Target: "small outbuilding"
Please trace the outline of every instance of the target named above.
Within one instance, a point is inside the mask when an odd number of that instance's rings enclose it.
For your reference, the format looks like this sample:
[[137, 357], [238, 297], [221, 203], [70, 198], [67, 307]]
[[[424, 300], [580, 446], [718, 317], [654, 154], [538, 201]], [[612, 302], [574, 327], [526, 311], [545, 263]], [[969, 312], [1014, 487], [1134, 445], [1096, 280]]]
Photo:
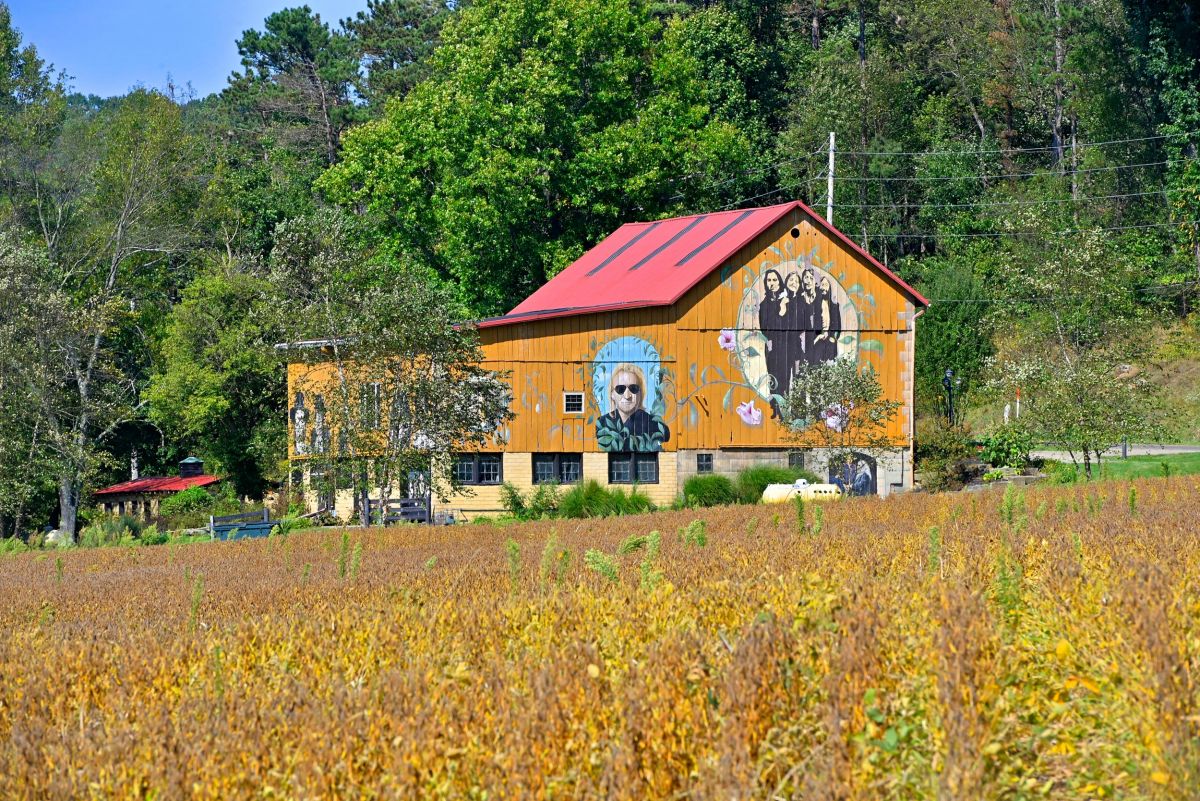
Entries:
[[188, 457], [179, 463], [179, 476], [150, 476], [137, 478], [101, 489], [94, 493], [97, 502], [106, 514], [119, 515], [130, 515], [147, 521], [157, 516], [162, 499], [193, 487], [206, 487], [218, 484], [222, 480], [218, 477], [205, 474], [203, 462], [195, 457]]

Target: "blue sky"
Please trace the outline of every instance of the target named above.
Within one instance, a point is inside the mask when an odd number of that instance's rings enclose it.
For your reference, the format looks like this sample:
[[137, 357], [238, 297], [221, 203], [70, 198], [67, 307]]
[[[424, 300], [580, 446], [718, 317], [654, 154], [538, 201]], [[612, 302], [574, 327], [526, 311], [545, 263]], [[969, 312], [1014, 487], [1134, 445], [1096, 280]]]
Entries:
[[189, 80], [200, 97], [223, 88], [230, 73], [240, 67], [235, 41], [247, 28], [261, 28], [266, 15], [285, 7], [308, 5], [332, 26], [366, 7], [365, 0], [265, 0], [0, 0], [9, 6], [15, 27], [20, 31], [23, 43], [34, 43], [41, 57], [72, 77], [70, 83], [81, 93], [105, 96], [124, 94], [137, 85], [162, 88], [169, 76], [182, 88]]

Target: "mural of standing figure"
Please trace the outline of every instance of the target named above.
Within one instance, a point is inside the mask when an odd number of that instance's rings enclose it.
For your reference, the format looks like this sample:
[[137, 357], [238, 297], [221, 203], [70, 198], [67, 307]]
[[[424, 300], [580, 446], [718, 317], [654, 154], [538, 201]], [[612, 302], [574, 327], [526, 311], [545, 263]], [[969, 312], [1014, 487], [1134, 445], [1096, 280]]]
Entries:
[[312, 453], [321, 454], [327, 453], [329, 447], [330, 431], [326, 424], [326, 413], [324, 400], [322, 396], [318, 395], [314, 402], [313, 428], [312, 439]]
[[817, 315], [821, 322], [821, 328], [814, 340], [815, 349], [814, 353], [815, 363], [823, 363], [835, 360], [837, 356], [837, 343], [841, 333], [841, 307], [833, 298], [832, 288], [828, 276], [823, 276], [820, 281], [817, 293]]
[[[770, 394], [786, 395], [790, 369], [789, 349], [787, 340], [789, 335], [789, 308], [791, 301], [781, 275], [777, 270], [769, 269], [764, 274], [764, 296], [759, 305], [758, 316], [759, 331], [765, 339], [765, 356]], [[777, 402], [772, 400], [773, 415], [778, 416]]]
[[621, 364], [613, 372], [609, 382], [609, 395], [612, 410], [597, 419], [596, 426], [597, 441], [604, 450], [612, 452], [643, 451], [658, 451], [670, 438], [670, 430], [661, 418], [648, 412], [644, 407], [647, 393], [647, 385], [644, 372], [640, 367], [630, 364]]
[[801, 272], [802, 302], [804, 310], [804, 317], [800, 323], [804, 345], [803, 361], [811, 366], [820, 363], [818, 356], [818, 335], [823, 331], [824, 321], [818, 299], [815, 275], [812, 269], [807, 267]]
[[305, 400], [303, 392], [297, 391], [295, 395], [294, 405], [291, 411], [294, 438], [293, 443], [295, 455], [306, 455], [308, 451], [307, 428], [308, 411], [305, 407]]

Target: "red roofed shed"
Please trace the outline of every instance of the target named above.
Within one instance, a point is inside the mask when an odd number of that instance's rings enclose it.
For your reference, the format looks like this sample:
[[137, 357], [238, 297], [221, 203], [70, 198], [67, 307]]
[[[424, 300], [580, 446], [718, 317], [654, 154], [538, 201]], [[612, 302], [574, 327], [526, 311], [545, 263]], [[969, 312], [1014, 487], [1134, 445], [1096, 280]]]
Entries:
[[159, 503], [163, 498], [193, 487], [206, 487], [218, 484], [221, 480], [218, 476], [203, 474], [203, 463], [192, 456], [180, 463], [181, 476], [154, 476], [142, 477], [123, 482], [98, 490], [94, 494], [106, 513], [119, 515], [128, 514], [148, 520], [158, 515]]

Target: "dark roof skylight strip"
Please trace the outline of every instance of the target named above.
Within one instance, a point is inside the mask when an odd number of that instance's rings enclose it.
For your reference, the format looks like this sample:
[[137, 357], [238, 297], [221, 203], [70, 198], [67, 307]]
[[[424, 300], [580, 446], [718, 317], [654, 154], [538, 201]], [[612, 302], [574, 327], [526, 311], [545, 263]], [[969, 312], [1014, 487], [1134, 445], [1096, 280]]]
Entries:
[[619, 248], [601, 263], [586, 274], [589, 277], [597, 273], [611, 262], [618, 258], [631, 247], [661, 224], [660, 222], [654, 222], [636, 235], [628, 242]]
[[666, 249], [675, 243], [707, 218], [708, 215], [701, 215], [692, 220], [688, 225], [674, 235], [666, 242], [657, 248], [632, 267], [631, 266], [630, 271], [636, 270], [656, 257]]
[[714, 243], [755, 212], [755, 208], [744, 212], [698, 247], [685, 256], [676, 266], [682, 266]]

